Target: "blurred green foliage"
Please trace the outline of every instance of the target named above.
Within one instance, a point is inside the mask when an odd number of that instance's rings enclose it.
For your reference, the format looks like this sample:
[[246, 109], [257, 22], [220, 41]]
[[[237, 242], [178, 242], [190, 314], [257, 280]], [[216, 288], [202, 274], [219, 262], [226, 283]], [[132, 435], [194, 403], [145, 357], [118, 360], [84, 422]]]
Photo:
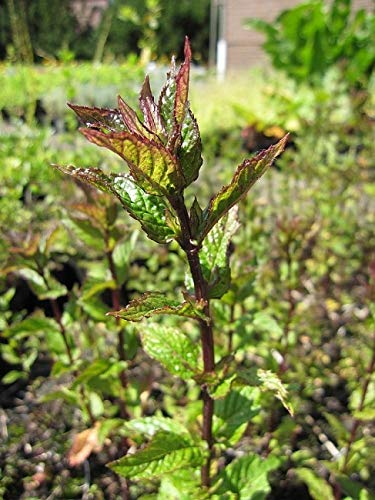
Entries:
[[311, 0], [300, 4], [293, 8], [283, 11], [275, 21], [269, 23], [260, 19], [248, 19], [245, 24], [249, 28], [258, 30], [266, 36], [266, 40], [263, 46], [270, 58], [274, 67], [283, 71], [289, 76], [300, 82], [308, 82], [317, 86], [321, 86], [321, 79], [326, 73], [328, 69], [336, 65], [340, 65], [345, 79], [352, 85], [365, 85], [374, 66], [375, 60], [375, 15], [363, 9], [354, 11], [351, 0], [335, 0], [330, 3], [320, 0]]

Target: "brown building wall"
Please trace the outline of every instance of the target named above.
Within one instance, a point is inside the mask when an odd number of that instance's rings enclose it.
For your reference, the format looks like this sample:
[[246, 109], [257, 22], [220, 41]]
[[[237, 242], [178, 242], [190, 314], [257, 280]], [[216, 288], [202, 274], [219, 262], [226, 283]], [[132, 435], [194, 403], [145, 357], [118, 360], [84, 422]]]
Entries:
[[[224, 37], [227, 43], [227, 69], [233, 69], [252, 65], [266, 60], [266, 57], [261, 46], [264, 40], [264, 36], [254, 30], [245, 29], [242, 24], [245, 18], [256, 17], [261, 18], [267, 21], [273, 21], [281, 11], [299, 4], [300, 0], [224, 0], [224, 25], [223, 27]], [[362, 8], [371, 9], [374, 5], [373, 0], [353, 0], [354, 9]]]

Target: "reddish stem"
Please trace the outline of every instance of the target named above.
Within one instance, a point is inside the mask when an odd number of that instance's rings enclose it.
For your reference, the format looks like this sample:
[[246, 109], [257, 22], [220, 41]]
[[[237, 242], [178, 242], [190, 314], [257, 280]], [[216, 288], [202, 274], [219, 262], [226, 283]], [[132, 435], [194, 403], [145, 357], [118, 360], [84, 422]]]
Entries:
[[[195, 295], [196, 300], [202, 300], [205, 302], [204, 313], [210, 320], [199, 320], [202, 351], [204, 369], [204, 373], [208, 373], [213, 372], [215, 367], [214, 352], [214, 341], [210, 309], [207, 284], [203, 276], [202, 269], [199, 257], [199, 248], [193, 240], [190, 222], [183, 196], [179, 195], [170, 199], [171, 204], [179, 218], [181, 229], [180, 245], [186, 254], [194, 285]], [[203, 487], [209, 487], [211, 482], [210, 477], [210, 470], [214, 443], [212, 430], [212, 426], [214, 407], [214, 400], [210, 397], [207, 386], [203, 383], [202, 387], [203, 411], [202, 438], [207, 442], [209, 453], [206, 462], [201, 469], [201, 482]]]

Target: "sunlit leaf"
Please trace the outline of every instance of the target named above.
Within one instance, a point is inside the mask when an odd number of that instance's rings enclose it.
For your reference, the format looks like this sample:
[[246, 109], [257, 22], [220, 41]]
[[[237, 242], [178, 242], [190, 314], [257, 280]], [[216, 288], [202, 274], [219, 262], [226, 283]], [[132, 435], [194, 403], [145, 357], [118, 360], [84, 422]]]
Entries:
[[147, 354], [161, 363], [172, 374], [185, 379], [190, 377], [200, 372], [199, 360], [199, 344], [195, 343], [179, 329], [156, 324], [149, 323], [142, 328], [140, 333], [143, 347]]
[[187, 467], [197, 467], [201, 465], [205, 458], [205, 452], [204, 448], [193, 443], [189, 438], [172, 433], [161, 431], [155, 435], [147, 446], [141, 450], [133, 454], [123, 457], [109, 465], [115, 472], [124, 477], [138, 480], [158, 478], [164, 474], [168, 474], [179, 469]]
[[180, 171], [180, 167], [170, 152], [161, 145], [144, 137], [132, 134], [128, 132], [114, 133], [103, 133], [99, 131], [91, 129], [80, 129], [89, 141], [99, 146], [107, 148], [121, 156], [127, 163], [131, 174], [141, 188], [150, 194], [163, 195], [167, 195], [180, 190], [184, 184], [184, 179]]
[[77, 115], [82, 124], [89, 128], [109, 132], [107, 131], [116, 132], [126, 130], [120, 111], [117, 109], [112, 109], [93, 107], [82, 106], [68, 103], [68, 105]]
[[143, 229], [149, 238], [159, 243], [165, 243], [173, 239], [174, 233], [170, 226], [166, 223], [166, 213], [168, 209], [167, 203], [162, 197], [153, 195], [147, 193], [136, 184], [130, 175], [113, 174], [110, 176], [105, 175], [100, 169], [94, 168], [78, 168], [71, 165], [67, 166], [54, 165], [55, 168], [76, 178], [83, 182], [87, 183], [102, 191], [114, 194], [119, 200], [124, 208], [129, 214], [133, 218], [140, 222]]
[[129, 321], [140, 321], [145, 318], [160, 314], [170, 314], [194, 318], [207, 319], [203, 312], [205, 305], [204, 301], [197, 302], [192, 300], [181, 303], [177, 300], [167, 298], [162, 292], [146, 292], [140, 297], [131, 301], [126, 307], [118, 311], [107, 313], [121, 319]]
[[175, 419], [155, 415], [153, 416], [140, 418], [136, 418], [124, 423], [123, 427], [127, 433], [144, 436], [150, 438], [160, 431], [163, 431], [180, 435], [186, 434], [190, 435], [187, 429]]

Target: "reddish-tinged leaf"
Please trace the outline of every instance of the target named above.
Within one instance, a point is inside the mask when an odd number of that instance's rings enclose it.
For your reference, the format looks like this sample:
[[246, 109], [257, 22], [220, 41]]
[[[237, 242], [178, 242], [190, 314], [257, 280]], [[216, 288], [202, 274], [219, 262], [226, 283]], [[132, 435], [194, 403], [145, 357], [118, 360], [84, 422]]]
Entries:
[[278, 156], [283, 152], [288, 138], [288, 134], [276, 144], [271, 146], [266, 150], [260, 151], [257, 155], [250, 159], [245, 160], [237, 169], [230, 183], [222, 188], [220, 192], [211, 199], [209, 204], [204, 213], [205, 225], [199, 238], [201, 242], [208, 233], [223, 215], [224, 215], [237, 203], [243, 198], [251, 187], [265, 172], [275, 159]]
[[185, 59], [183, 63], [180, 68], [176, 77], [176, 90], [174, 110], [174, 116], [177, 123], [181, 123], [184, 119], [187, 107], [188, 97], [189, 84], [189, 80], [191, 57], [191, 51], [189, 41], [187, 37], [185, 39], [185, 47], [184, 49]]
[[159, 142], [160, 140], [157, 135], [153, 133], [142, 124], [138, 117], [136, 113], [119, 95], [118, 97], [118, 104], [121, 115], [126, 127], [131, 133], [140, 135]]
[[68, 103], [68, 106], [76, 113], [80, 120], [86, 127], [104, 131], [120, 132], [126, 129], [121, 113], [118, 109], [112, 109], [81, 106]]
[[176, 70], [175, 61], [172, 57], [171, 67], [171, 71], [167, 73], [167, 80], [162, 89], [159, 97], [158, 104], [158, 108], [164, 124], [167, 134], [169, 135], [172, 133], [175, 126], [174, 109], [175, 104], [176, 82]]
[[143, 114], [146, 127], [150, 129], [153, 133], [157, 134], [161, 134], [165, 136], [165, 129], [163, 125], [159, 110], [155, 102], [150, 86], [149, 78], [150, 77], [146, 76], [142, 88], [140, 95], [139, 102], [140, 108]]
[[184, 185], [184, 178], [180, 172], [180, 168], [175, 159], [163, 146], [147, 139], [127, 132], [105, 134], [96, 130], [80, 129], [90, 142], [109, 149], [121, 156], [128, 164], [131, 174], [135, 178], [142, 189], [150, 194], [163, 195], [167, 195], [180, 190]]
[[76, 167], [72, 165], [64, 166], [53, 164], [52, 166], [63, 173], [68, 174], [81, 181], [85, 183], [89, 184], [98, 189], [105, 192], [111, 193], [110, 179], [100, 169], [96, 168], [82, 168]]

